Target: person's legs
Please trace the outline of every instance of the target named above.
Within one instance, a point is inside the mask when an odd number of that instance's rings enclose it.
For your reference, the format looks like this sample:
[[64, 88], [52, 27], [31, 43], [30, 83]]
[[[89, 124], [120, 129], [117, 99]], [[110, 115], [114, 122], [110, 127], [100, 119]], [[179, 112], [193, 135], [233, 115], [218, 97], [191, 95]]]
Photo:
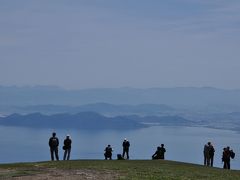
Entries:
[[127, 159], [129, 159], [129, 150], [126, 150]]
[[50, 147], [51, 160], [54, 161], [54, 150], [51, 148]]
[[210, 156], [208, 155], [206, 156], [207, 162], [207, 166], [211, 165], [210, 164]]
[[71, 148], [70, 148], [66, 151], [68, 151], [67, 156], [67, 160], [71, 159], [70, 158]]
[[56, 160], [59, 160], [58, 152], [58, 148], [56, 148], [54, 149]]
[[212, 168], [213, 166], [214, 156], [211, 156], [210, 159], [210, 164]]
[[227, 161], [227, 169], [230, 169], [230, 161], [231, 160]]
[[207, 165], [207, 158], [205, 152], [204, 155], [204, 165]]
[[66, 151], [65, 149], [64, 154], [63, 160], [66, 160], [67, 150]]
[[124, 148], [123, 151], [122, 157], [124, 158], [125, 154], [125, 153], [126, 152]]

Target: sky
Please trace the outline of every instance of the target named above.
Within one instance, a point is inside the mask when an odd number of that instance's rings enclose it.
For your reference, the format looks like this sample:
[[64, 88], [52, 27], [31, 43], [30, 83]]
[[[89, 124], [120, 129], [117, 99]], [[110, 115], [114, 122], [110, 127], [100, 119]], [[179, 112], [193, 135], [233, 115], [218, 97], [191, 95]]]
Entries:
[[8, 86], [15, 85], [20, 86], [53, 85], [69, 89], [132, 87], [140, 88], [163, 87], [212, 87], [228, 89], [240, 89], [240, 0], [234, 0], [103, 0], [20, 0], [0, 0], [0, 85]]

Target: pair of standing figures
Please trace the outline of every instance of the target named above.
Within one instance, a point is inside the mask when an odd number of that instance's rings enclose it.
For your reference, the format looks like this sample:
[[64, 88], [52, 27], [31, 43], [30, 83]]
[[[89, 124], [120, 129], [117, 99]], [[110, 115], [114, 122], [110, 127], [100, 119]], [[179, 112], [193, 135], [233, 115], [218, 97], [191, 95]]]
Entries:
[[205, 166], [209, 166], [213, 167], [214, 156], [215, 150], [212, 144], [210, 143], [212, 142], [208, 142], [208, 143], [204, 145], [204, 151], [203, 149], [204, 157], [204, 164]]
[[[52, 136], [49, 140], [49, 144], [51, 157], [51, 160], [54, 161], [54, 156], [56, 160], [59, 160], [58, 149], [59, 144], [59, 140], [56, 136], [56, 133], [54, 132], [53, 131]], [[68, 160], [70, 159], [71, 147], [72, 140], [70, 139], [70, 135], [67, 135], [64, 141], [64, 145], [63, 147], [64, 153], [63, 160]]]
[[[212, 142], [208, 142], [204, 147], [204, 152], [203, 150], [204, 156], [204, 165], [213, 167], [214, 156], [215, 150], [212, 144], [210, 143]], [[222, 160], [223, 164], [224, 162], [223, 167], [225, 169], [230, 169], [230, 160], [235, 158], [235, 153], [231, 150], [229, 146], [224, 148], [223, 147]]]
[[[118, 154], [118, 159], [124, 159], [126, 153], [127, 159], [129, 159], [129, 152], [130, 142], [125, 138], [122, 144], [123, 150], [122, 156], [121, 154]], [[109, 145], [105, 148], [104, 152], [105, 150], [104, 157], [105, 155], [105, 160], [109, 159], [112, 160], [112, 153], [113, 149], [112, 149], [111, 145]]]

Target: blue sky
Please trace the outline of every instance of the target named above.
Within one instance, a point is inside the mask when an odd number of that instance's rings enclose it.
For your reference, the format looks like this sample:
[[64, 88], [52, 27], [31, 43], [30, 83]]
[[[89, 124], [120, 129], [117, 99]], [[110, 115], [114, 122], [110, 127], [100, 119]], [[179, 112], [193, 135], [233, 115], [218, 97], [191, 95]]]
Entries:
[[125, 86], [142, 88], [157, 87], [196, 86], [196, 87], [209, 86], [228, 89], [240, 89], [239, 79], [240, 75], [240, 0], [171, 0], [167, 1], [159, 0], [73, 0], [69, 1], [55, 0], [0, 0], [0, 85], [55, 85], [69, 89], [76, 89], [102, 87], [125, 87]]

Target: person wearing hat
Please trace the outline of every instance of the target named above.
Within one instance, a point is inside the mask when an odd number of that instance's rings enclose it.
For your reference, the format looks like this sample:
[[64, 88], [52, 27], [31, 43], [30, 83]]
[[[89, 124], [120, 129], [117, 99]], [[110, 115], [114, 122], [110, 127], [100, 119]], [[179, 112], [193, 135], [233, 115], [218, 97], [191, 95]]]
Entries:
[[130, 142], [125, 138], [122, 144], [123, 150], [123, 151], [122, 157], [124, 158], [126, 152], [127, 159], [129, 159], [129, 152]]
[[70, 139], [70, 135], [67, 135], [64, 141], [64, 147], [63, 145], [64, 155], [63, 160], [66, 160], [66, 156], [68, 161], [70, 158], [71, 148], [72, 140]]
[[51, 160], [54, 161], [54, 153], [57, 161], [58, 159], [59, 161], [58, 151], [59, 141], [57, 137], [56, 138], [56, 133], [54, 132], [53, 131], [52, 136], [49, 140], [49, 144], [51, 157]]

